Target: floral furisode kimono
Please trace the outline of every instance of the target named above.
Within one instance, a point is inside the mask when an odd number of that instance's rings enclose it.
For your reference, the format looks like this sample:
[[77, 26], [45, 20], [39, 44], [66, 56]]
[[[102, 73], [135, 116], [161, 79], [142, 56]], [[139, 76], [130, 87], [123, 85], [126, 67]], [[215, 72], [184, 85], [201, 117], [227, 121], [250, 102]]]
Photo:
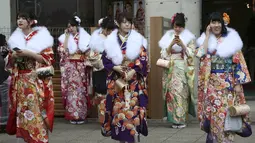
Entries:
[[[227, 34], [217, 39], [213, 34], [210, 35], [208, 45], [208, 51], [206, 54], [203, 45], [206, 36], [205, 36], [204, 32], [197, 41], [199, 47], [197, 50], [196, 55], [200, 60], [199, 74], [198, 85], [198, 116], [200, 123], [201, 129], [208, 133], [207, 139], [207, 143], [233, 143], [235, 132], [224, 132], [224, 125], [226, 117], [228, 111], [228, 107], [235, 105], [246, 104], [244, 93], [238, 94], [234, 93], [234, 87], [239, 84], [241, 85], [250, 82], [250, 76], [241, 50], [243, 46], [243, 43], [239, 35], [235, 30], [231, 28], [227, 28]], [[248, 115], [242, 117], [245, 124], [248, 122]]]
[[100, 104], [103, 99], [105, 99], [105, 98], [107, 91], [106, 81], [107, 75], [106, 71], [105, 71], [102, 59], [102, 55], [104, 51], [104, 41], [106, 38], [106, 36], [102, 34], [102, 28], [95, 30], [92, 35], [91, 38], [89, 45], [90, 50], [88, 58], [93, 68], [93, 76], [92, 74], [93, 80], [93, 87], [96, 94], [94, 99], [93, 100], [93, 105], [98, 105], [98, 116], [100, 123], [103, 123], [104, 117], [104, 111], [100, 111]]
[[[65, 112], [65, 119], [72, 121], [83, 121], [87, 118], [88, 108], [90, 105], [89, 95], [90, 77], [90, 72], [89, 63], [85, 53], [89, 50], [88, 44], [90, 40], [90, 36], [84, 29], [80, 27], [79, 32], [75, 35], [70, 34], [69, 38], [67, 40], [65, 34], [62, 34], [59, 38], [60, 46], [59, 44], [58, 50], [60, 57], [61, 81], [61, 87], [64, 107], [66, 111]], [[66, 39], [67, 44], [65, 49], [64, 43]]]
[[42, 78], [38, 78], [36, 71], [36, 69], [43, 67], [52, 66], [54, 54], [52, 49], [53, 43], [53, 39], [46, 27], [34, 27], [32, 32], [26, 36], [23, 33], [21, 29], [17, 28], [13, 33], [8, 41], [10, 49], [17, 47], [22, 50], [28, 50], [41, 55], [43, 58], [45, 63], [39, 63], [34, 59], [27, 57], [23, 57], [13, 58], [11, 53], [9, 54], [9, 58], [7, 66], [11, 72], [11, 79], [9, 91], [10, 103], [10, 114], [9, 119], [15, 119], [13, 116], [16, 116], [16, 136], [19, 138], [23, 138], [25, 142], [32, 143], [48, 143], [49, 139], [48, 130], [52, 131], [53, 127], [54, 111], [54, 97], [53, 92], [52, 77]]
[[[105, 136], [111, 136], [114, 140], [130, 142], [134, 142], [140, 134], [147, 136], [148, 132], [147, 128], [146, 115], [146, 107], [148, 103], [148, 93], [146, 88], [144, 79], [147, 75], [147, 55], [146, 50], [143, 45], [143, 36], [136, 32], [132, 30], [127, 37], [120, 36], [117, 29], [108, 36], [104, 43], [105, 47], [105, 51], [102, 58], [104, 66], [107, 71], [107, 91], [106, 100], [101, 102], [100, 110], [107, 110], [104, 112], [105, 118], [104, 123], [102, 126], [102, 134]], [[126, 88], [119, 90], [117, 81], [123, 77], [120, 74], [113, 70], [113, 66], [123, 66], [127, 71], [132, 70], [136, 72], [131, 79], [126, 82]]]
[[170, 55], [167, 53], [167, 49], [170, 45], [172, 41], [175, 37], [175, 33], [173, 29], [166, 32], [159, 42], [159, 46], [161, 47], [161, 58], [170, 61], [170, 69], [164, 69], [162, 80], [163, 82], [163, 98], [165, 103], [164, 107], [165, 111], [165, 115], [168, 121], [175, 124], [186, 124], [188, 112], [189, 113], [194, 116], [196, 116], [195, 109], [195, 102], [196, 104], [194, 93], [194, 77], [195, 73], [194, 68], [194, 63], [195, 41], [195, 37], [189, 30], [185, 29], [179, 36], [183, 43], [186, 47], [186, 51], [176, 44], [172, 47]]

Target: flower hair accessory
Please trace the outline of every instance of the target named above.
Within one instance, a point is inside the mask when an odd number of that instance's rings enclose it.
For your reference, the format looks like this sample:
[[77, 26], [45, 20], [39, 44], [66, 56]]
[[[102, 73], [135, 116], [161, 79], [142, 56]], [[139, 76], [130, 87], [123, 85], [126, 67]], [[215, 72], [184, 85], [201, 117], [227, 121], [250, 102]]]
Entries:
[[101, 26], [102, 23], [104, 18], [102, 18], [98, 21], [98, 25]]
[[33, 20], [33, 23], [36, 24], [39, 22], [37, 20]]
[[223, 18], [225, 25], [228, 25], [230, 22], [230, 18], [228, 14], [227, 13], [223, 13]]
[[81, 19], [77, 16], [73, 17], [75, 18], [75, 22], [76, 21], [80, 24], [81, 23]]
[[177, 14], [174, 14], [171, 19], [171, 24], [173, 24]]

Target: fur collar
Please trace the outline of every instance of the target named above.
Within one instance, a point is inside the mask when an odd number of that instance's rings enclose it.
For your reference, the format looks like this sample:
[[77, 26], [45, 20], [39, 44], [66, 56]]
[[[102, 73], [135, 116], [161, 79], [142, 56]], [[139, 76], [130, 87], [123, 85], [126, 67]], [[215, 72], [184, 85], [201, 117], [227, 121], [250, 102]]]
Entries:
[[[158, 44], [159, 44], [159, 47], [165, 50], [166, 49], [170, 46], [171, 43], [175, 36], [175, 34], [174, 30], [170, 30], [168, 31], [167, 31], [161, 39]], [[187, 46], [191, 40], [195, 39], [194, 33], [193, 35], [188, 29], [184, 29], [182, 33], [179, 36], [181, 40], [182, 40], [184, 45]], [[173, 49], [179, 50], [182, 49], [181, 47], [176, 44], [173, 47]]]
[[[85, 28], [79, 27], [79, 37], [78, 46], [76, 43], [74, 39], [74, 37], [71, 33], [68, 40], [68, 49], [70, 54], [73, 54], [77, 52], [78, 48], [83, 52], [87, 51], [89, 49], [88, 45], [89, 45], [90, 38], [91, 36], [83, 29]], [[58, 38], [61, 43], [64, 43], [65, 38], [65, 34], [63, 34]]]
[[[118, 37], [118, 30], [114, 30], [107, 38], [104, 43], [105, 50], [108, 58], [112, 60], [112, 61], [115, 65], [119, 65], [121, 64], [123, 60], [123, 56], [118, 40], [117, 35]], [[128, 37], [126, 48], [126, 55], [129, 60], [134, 60], [139, 56], [141, 48], [143, 45], [143, 36], [137, 32], [133, 30], [131, 30], [130, 34]]]
[[104, 42], [105, 38], [101, 36], [100, 35], [100, 34], [102, 31], [101, 27], [100, 29], [95, 30], [92, 35], [89, 43], [89, 48], [91, 48], [91, 49], [101, 53], [104, 51]]
[[[242, 49], [243, 45], [243, 43], [238, 33], [238, 32], [231, 28], [227, 27], [227, 30], [228, 32], [226, 36], [221, 39], [223, 40], [222, 42], [218, 44], [217, 39], [213, 34], [210, 35], [208, 43], [208, 51], [211, 53], [215, 51], [216, 49], [216, 54], [221, 57], [224, 58], [230, 57], [236, 53], [238, 51]], [[197, 45], [200, 47], [203, 43], [205, 39], [205, 33], [203, 33], [199, 39], [197, 41]]]
[[50, 33], [47, 29], [46, 27], [35, 27], [34, 26], [33, 31], [38, 31], [38, 33], [33, 36], [30, 40], [26, 42], [25, 37], [25, 36], [20, 28], [17, 28], [12, 34], [8, 41], [8, 44], [11, 49], [15, 48], [16, 47], [22, 50], [23, 49], [24, 49], [37, 53], [39, 53], [45, 49], [53, 46], [54, 42], [54, 40]]
[[143, 46], [147, 51], [148, 47], [148, 43], [147, 39], [143, 37]]

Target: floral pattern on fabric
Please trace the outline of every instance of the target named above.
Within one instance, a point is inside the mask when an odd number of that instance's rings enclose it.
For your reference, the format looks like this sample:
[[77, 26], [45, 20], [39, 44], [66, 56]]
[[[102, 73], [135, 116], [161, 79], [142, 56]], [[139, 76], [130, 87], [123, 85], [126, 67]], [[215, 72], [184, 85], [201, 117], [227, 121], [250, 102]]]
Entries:
[[[140, 127], [142, 127], [147, 130], [146, 113], [146, 107], [148, 103], [148, 93], [145, 87], [145, 83], [144, 78], [147, 74], [147, 62], [148, 60], [146, 50], [145, 48], [141, 48], [140, 55], [138, 58], [133, 61], [126, 60], [122, 65], [129, 69], [133, 69], [137, 72], [133, 77], [128, 83], [129, 86], [128, 91], [124, 92], [124, 90], [117, 91], [116, 85], [116, 80], [122, 77], [112, 69], [114, 65], [111, 60], [107, 59], [106, 53], [103, 54], [103, 60], [105, 68], [108, 72], [107, 83], [107, 91], [106, 100], [101, 100], [100, 110], [105, 113], [104, 120], [102, 126], [102, 134], [105, 136], [111, 136], [115, 140], [131, 142], [134, 142], [135, 137], [134, 136], [141, 133], [143, 134], [143, 131], [147, 132]], [[122, 45], [119, 38], [119, 42], [122, 47], [122, 54], [125, 55], [126, 51], [126, 41]], [[130, 94], [130, 100], [125, 100], [125, 94]]]
[[[233, 143], [235, 134], [234, 132], [224, 132], [224, 125], [228, 107], [235, 105], [244, 104], [246, 103], [245, 98], [243, 92], [239, 95], [235, 94], [234, 90], [234, 86], [240, 84], [244, 84], [250, 82], [250, 76], [241, 50], [229, 58], [222, 58], [214, 54], [207, 54], [201, 57], [200, 70], [199, 68], [198, 95], [198, 116], [200, 123], [201, 129], [207, 132], [208, 134], [207, 140], [214, 142], [225, 143]], [[243, 117], [244, 121], [248, 121], [248, 115]], [[197, 51], [201, 51], [202, 46]]]
[[[88, 108], [90, 107], [90, 103], [88, 89], [90, 85], [90, 69], [87, 65], [86, 61], [87, 61], [85, 54], [81, 53], [81, 51], [79, 51], [73, 55], [70, 55], [68, 49], [65, 49], [63, 44], [61, 43], [58, 49], [60, 55], [60, 59], [61, 81], [61, 87], [62, 93], [63, 103], [65, 110], [65, 119], [70, 120], [84, 120], [87, 118]], [[78, 44], [79, 38], [79, 34], [77, 34], [74, 38], [74, 39], [77, 45]]]

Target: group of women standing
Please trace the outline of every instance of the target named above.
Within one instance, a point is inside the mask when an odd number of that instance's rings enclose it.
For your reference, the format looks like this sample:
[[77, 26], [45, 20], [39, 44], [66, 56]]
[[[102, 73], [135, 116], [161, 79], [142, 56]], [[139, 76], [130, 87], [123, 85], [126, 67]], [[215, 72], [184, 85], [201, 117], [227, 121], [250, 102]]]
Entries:
[[[188, 113], [199, 118], [201, 129], [208, 134], [206, 142], [209, 143], [232, 143], [234, 140], [234, 135], [237, 134], [243, 137], [247, 137], [252, 134], [251, 127], [249, 123], [248, 112], [243, 90], [242, 85], [251, 81], [250, 77], [242, 52], [243, 43], [239, 35], [234, 29], [227, 27], [230, 20], [229, 16], [225, 12], [223, 15], [217, 12], [213, 12], [210, 16], [204, 33], [195, 41], [195, 36], [185, 28], [185, 17], [183, 13], [176, 13], [171, 20], [172, 30], [167, 31], [158, 43], [161, 48], [161, 58], [157, 61], [157, 65], [164, 68], [163, 81], [163, 94], [165, 101], [166, 116], [168, 121], [173, 123], [172, 128], [182, 128], [186, 127]], [[198, 96], [194, 96], [194, 86], [195, 66], [194, 62], [195, 58], [199, 58], [198, 87]], [[232, 107], [239, 108], [242, 114], [232, 118], [229, 114], [229, 108]], [[237, 125], [241, 125], [239, 129], [237, 129]], [[197, 105], [197, 112], [194, 110]], [[196, 102], [196, 97], [198, 101]]]
[[[91, 37], [80, 25], [82, 20], [77, 16], [72, 17], [64, 34], [59, 37], [58, 53], [60, 54], [61, 86], [66, 119], [73, 124], [83, 124], [86, 120], [89, 107], [93, 104], [98, 106], [98, 117], [101, 124], [101, 131], [103, 136], [110, 136], [115, 140], [131, 143], [139, 141], [141, 135], [148, 136], [148, 130], [146, 116], [146, 110], [148, 102], [147, 80], [148, 70], [148, 61], [147, 42], [143, 36], [137, 32], [132, 20], [126, 13], [121, 13], [116, 21], [107, 17], [100, 20], [100, 28], [94, 31]], [[182, 128], [186, 127], [188, 113], [198, 117], [201, 124], [201, 128], [208, 133], [207, 143], [232, 143], [235, 131], [224, 131], [224, 124], [227, 117], [228, 107], [245, 104], [245, 100], [243, 92], [242, 85], [250, 81], [250, 77], [241, 51], [243, 44], [237, 32], [233, 29], [225, 26], [223, 16], [219, 13], [212, 13], [205, 31], [197, 41], [195, 37], [185, 26], [185, 17], [183, 13], [176, 13], [171, 20], [172, 30], [167, 31], [159, 42], [161, 49], [161, 63], [156, 63], [164, 68], [163, 81], [163, 94], [165, 101], [164, 107], [167, 119], [171, 123], [173, 128]], [[35, 15], [28, 13], [18, 13], [17, 22], [18, 27], [13, 33], [8, 41], [10, 51], [8, 56], [7, 69], [11, 72], [10, 93], [10, 113], [6, 130], [8, 134], [15, 134], [19, 138], [23, 138], [26, 143], [45, 143], [49, 142], [48, 132], [53, 130], [54, 106], [54, 101], [52, 81], [53, 70], [52, 65], [54, 63], [52, 45], [53, 47], [53, 39], [46, 27], [38, 27]], [[197, 56], [200, 61], [199, 71], [198, 102], [195, 101], [194, 89], [195, 67], [194, 60]], [[249, 128], [248, 115], [242, 115], [243, 131], [237, 133], [242, 136], [245, 128]], [[96, 95], [91, 104], [89, 97], [91, 77]]]

